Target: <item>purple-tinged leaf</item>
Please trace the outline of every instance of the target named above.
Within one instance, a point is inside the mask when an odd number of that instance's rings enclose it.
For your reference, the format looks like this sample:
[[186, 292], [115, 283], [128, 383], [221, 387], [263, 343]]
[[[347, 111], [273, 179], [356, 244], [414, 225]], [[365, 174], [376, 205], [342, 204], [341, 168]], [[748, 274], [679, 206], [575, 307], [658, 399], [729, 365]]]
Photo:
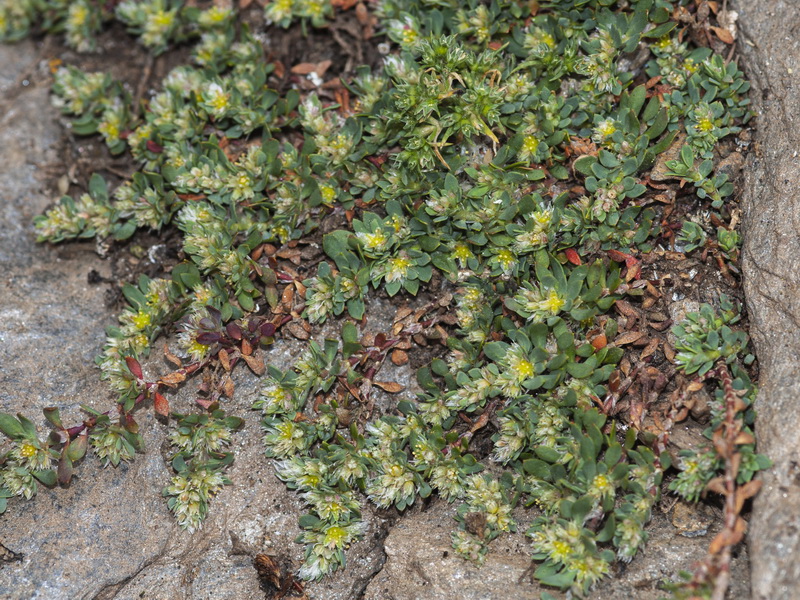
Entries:
[[217, 342], [221, 339], [221, 334], [214, 332], [204, 332], [197, 335], [196, 339], [198, 343], [205, 345], [209, 345], [213, 344]]
[[67, 453], [67, 448], [65, 448], [58, 463], [57, 475], [58, 483], [61, 485], [66, 485], [70, 482], [73, 472], [73, 464]]
[[229, 337], [235, 340], [242, 340], [242, 331], [240, 327], [235, 323], [231, 322], [226, 325], [226, 331]]
[[127, 356], [125, 359], [127, 366], [130, 371], [137, 379], [142, 380], [144, 379], [142, 370], [139, 362], [133, 357]]

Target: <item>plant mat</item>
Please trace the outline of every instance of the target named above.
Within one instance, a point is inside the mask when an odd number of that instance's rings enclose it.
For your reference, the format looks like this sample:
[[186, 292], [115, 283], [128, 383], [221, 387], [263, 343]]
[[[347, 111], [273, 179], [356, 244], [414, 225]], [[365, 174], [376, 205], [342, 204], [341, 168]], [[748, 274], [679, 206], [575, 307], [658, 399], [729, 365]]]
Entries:
[[[641, 228], [641, 216], [649, 229], [634, 245], [618, 244], [632, 236], [573, 237], [574, 242], [510, 267], [502, 249], [486, 253], [491, 276], [502, 280], [520, 276], [526, 268], [540, 275], [541, 291], [558, 290], [570, 272], [599, 259], [597, 275], [582, 275], [615, 282], [613, 302], [581, 315], [586, 329], [569, 332], [552, 320], [562, 307], [545, 303], [556, 337], [567, 336], [556, 344], [577, 365], [601, 350], [619, 349], [595, 387], [563, 391], [569, 397], [563, 404], [596, 447], [577, 450], [585, 463], [603, 458], [604, 467], [583, 467], [583, 482], [559, 489], [552, 468], [568, 462], [550, 452], [498, 455], [498, 443], [517, 419], [504, 397], [519, 398], [528, 376], [496, 384], [504, 394], [467, 400], [448, 416], [454, 437], [441, 436], [466, 473], [492, 456], [501, 462], [517, 461], [520, 475], [515, 479], [490, 465], [471, 482], [487, 486], [485, 498], [473, 498], [459, 512], [454, 544], [464, 556], [480, 564], [491, 540], [510, 527], [488, 504], [510, 505], [526, 493], [542, 508], [554, 498], [561, 502], [560, 516], [543, 513], [530, 532], [538, 547], [533, 571], [539, 581], [580, 594], [609, 572], [608, 549], [599, 563], [590, 554], [614, 538], [618, 559], [629, 560], [644, 541], [621, 540], [621, 530], [607, 527], [616, 507], [615, 524], [637, 511], [620, 500], [616, 504], [597, 478], [609, 478], [624, 451], [629, 465], [643, 470], [648, 484], [628, 492], [652, 499], [634, 520], [643, 526], [651, 509], [670, 513], [678, 532], [708, 544], [701, 534], [716, 527], [708, 559], [675, 594], [725, 594], [730, 554], [743, 536], [741, 515], [758, 486], [747, 482], [762, 465], [747, 426], [752, 421], [743, 398], [752, 393], [758, 365], [745, 353], [744, 333], [747, 329], [738, 272], [738, 208], [721, 192], [726, 180], [714, 181], [708, 172], [697, 178], [697, 161], [686, 149], [685, 137], [673, 136], [634, 184], [646, 188], [644, 194], [627, 182], [630, 200], [618, 209], [636, 207], [628, 216], [632, 228]], [[188, 356], [164, 352], [176, 369], [148, 383], [134, 352], [123, 358], [121, 415], [151, 401], [157, 413], [179, 421], [179, 433], [173, 439], [184, 449], [175, 455], [175, 472], [187, 479], [201, 461], [187, 439], [218, 421], [218, 431], [235, 431], [240, 419], [223, 414], [225, 399], [236, 392], [229, 374], [238, 361], [257, 373], [267, 372], [268, 352], [257, 347], [283, 335], [301, 340], [317, 339], [318, 323], [343, 312], [342, 347], [317, 344], [314, 359], [325, 366], [316, 375], [329, 380], [310, 385], [310, 417], [296, 418], [329, 432], [318, 437], [333, 442], [331, 423], [350, 430], [349, 443], [357, 447], [374, 416], [387, 416], [373, 433], [395, 444], [398, 414], [406, 422], [415, 418], [416, 408], [393, 405], [391, 395], [402, 390], [400, 383], [380, 380], [386, 362], [418, 369], [421, 399], [431, 406], [433, 390], [454, 371], [444, 361], [472, 356], [525, 371], [528, 358], [513, 355], [520, 346], [532, 353], [538, 347], [531, 329], [522, 339], [511, 332], [533, 322], [535, 328], [549, 316], [537, 315], [516, 296], [513, 284], [499, 291], [503, 298], [488, 337], [473, 336], [484, 349], [448, 343], [465, 320], [452, 306], [479, 313], [479, 306], [458, 305], [470, 286], [461, 286], [453, 259], [430, 268], [415, 247], [389, 260], [414, 260], [419, 274], [409, 277], [407, 263], [392, 263], [406, 278], [383, 271], [383, 285], [369, 294], [395, 305], [390, 331], [370, 333], [370, 305], [341, 301], [342, 306], [314, 313], [313, 298], [319, 298], [324, 277], [338, 277], [358, 258], [339, 232], [355, 229], [366, 250], [403, 212], [346, 192], [339, 204], [316, 201], [314, 225], [283, 236], [272, 231], [249, 248], [250, 268], [261, 278], [257, 295], [240, 288], [227, 309], [219, 306], [202, 314], [194, 325]], [[317, 103], [350, 115], [357, 95], [350, 90], [359, 65], [381, 63], [370, 4], [337, 12], [323, 28], [309, 27], [307, 21], [284, 30], [272, 27], [264, 37], [257, 37], [272, 68], [266, 84], [283, 95], [297, 89], [297, 103], [310, 120]], [[178, 227], [168, 219], [154, 224], [161, 229], [109, 230], [98, 237], [97, 250], [111, 261], [111, 278], [86, 274], [91, 284], [109, 285], [108, 302], [142, 321], [152, 280], [175, 281], [184, 291], [199, 287], [193, 271], [186, 268], [189, 251]], [[85, 72], [110, 72], [136, 100], [147, 102], [173, 67], [186, 63], [191, 49], [184, 45], [158, 56], [123, 42], [121, 24], [98, 36], [99, 54], [79, 54], [49, 37], [42, 53], [55, 74], [63, 63]], [[527, 151], [527, 159], [542, 169], [529, 188], [548, 191], [554, 197], [587, 193], [586, 176], [596, 179], [621, 163], [601, 154], [612, 138], [535, 139], [537, 148]], [[96, 199], [131, 178], [140, 164], [127, 155], [110, 153], [97, 137], [65, 136], [63, 174], [53, 178], [53, 188], [74, 196], [87, 192]], [[344, 509], [339, 521], [322, 516], [318, 507], [300, 520], [308, 532], [306, 566], [300, 575], [316, 579], [343, 562], [343, 549], [359, 535], [357, 508]], [[709, 1], [677, 6], [667, 22], [680, 24], [688, 40], [733, 59], [730, 31], [718, 20], [722, 7]], [[706, 159], [735, 186], [751, 132], [742, 127], [746, 111], [723, 120], [729, 132], [719, 134]], [[639, 73], [625, 87], [607, 90], [619, 102], [640, 104], [671, 92], [660, 79]], [[173, 413], [165, 394], [197, 373], [204, 375], [198, 405], [207, 411], [193, 416]], [[379, 170], [400, 151], [395, 169], [432, 169], [446, 146], [431, 145], [426, 156], [411, 155], [407, 147], [365, 157]], [[303, 467], [280, 447], [280, 426], [265, 407], [267, 437], [274, 436], [270, 454], [285, 460], [281, 478], [313, 497], [312, 491], [300, 484]], [[282, 568], [263, 574], [271, 562], [257, 560], [260, 575], [280, 594], [301, 593], [302, 585]], [[212, 138], [231, 162], [247, 154], [253, 140], [235, 134]], [[414, 480], [415, 493], [375, 499], [380, 507], [402, 511], [414, 502], [414, 495], [432, 493], [429, 485]], [[60, 463], [73, 441], [108, 415], [69, 429], [57, 417], [52, 421], [63, 432]], [[202, 458], [207, 472], [223, 472], [231, 457], [221, 445], [207, 448]], [[478, 126], [471, 138], [480, 139], [485, 164], [498, 162], [491, 147], [495, 134]], [[562, 556], [559, 535], [569, 538], [569, 521], [587, 525], [574, 541], [573, 556]], [[552, 366], [547, 374], [576, 381], [590, 376], [584, 368]], [[296, 386], [296, 375], [268, 371], [272, 387], [284, 392]], [[256, 3], [241, 11], [253, 32], [264, 29], [262, 10]], [[569, 169], [557, 173], [557, 163], [539, 152], [547, 142], [562, 152]], [[331, 488], [324, 503], [346, 505], [353, 500], [344, 488]], [[278, 140], [299, 149], [305, 143], [296, 131], [284, 125]], [[180, 322], [163, 318], [157, 334], [188, 331], [185, 317]], [[151, 161], [165, 148], [151, 139], [139, 158]], [[556, 304], [591, 296], [578, 282], [569, 299], [554, 295]], [[476, 386], [482, 375], [470, 374], [446, 385]], [[569, 408], [577, 404], [595, 415], [583, 422]], [[432, 53], [445, 52], [455, 39], [431, 43]], [[514, 138], [517, 155], [524, 156], [528, 137]], [[401, 48], [413, 23], [409, 20], [398, 35]], [[203, 200], [194, 191], [182, 192], [184, 202]], [[360, 264], [378, 262], [379, 253], [362, 255]], [[531, 35], [546, 36], [549, 29], [528, 25]], [[438, 494], [459, 496], [440, 483]], [[695, 135], [708, 117], [696, 116]], [[445, 177], [445, 192], [459, 193]], [[641, 89], [642, 100], [631, 100], [633, 89]], [[333, 542], [333, 555], [317, 549]], [[316, 194], [322, 194], [321, 179], [315, 175]], [[111, 463], [128, 457], [106, 453]], [[292, 106], [285, 107], [288, 118], [297, 118]], [[529, 185], [523, 178], [506, 189]], [[574, 561], [584, 560], [582, 576]]]

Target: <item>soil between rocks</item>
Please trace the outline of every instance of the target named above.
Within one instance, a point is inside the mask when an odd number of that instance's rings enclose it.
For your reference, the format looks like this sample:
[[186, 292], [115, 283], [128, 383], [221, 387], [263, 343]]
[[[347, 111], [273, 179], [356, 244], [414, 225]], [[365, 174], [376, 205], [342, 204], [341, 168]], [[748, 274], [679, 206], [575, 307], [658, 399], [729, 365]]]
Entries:
[[[161, 450], [166, 428], [149, 415], [140, 419], [148, 450], [131, 465], [107, 470], [88, 460], [69, 489], [43, 490], [33, 502], [14, 502], [0, 521], [0, 542], [20, 559], [0, 566], [0, 598], [264, 598], [251, 559], [256, 552], [276, 553], [297, 565], [303, 548], [295, 543], [302, 503], [277, 480], [261, 449], [258, 420], [248, 409], [259, 382], [247, 373], [239, 373], [232, 411], [248, 417], [245, 431], [237, 436], [237, 460], [229, 477], [234, 481], [214, 504], [204, 529], [193, 536], [178, 530], [159, 492], [171, 473]], [[74, 192], [95, 170], [109, 176], [124, 175], [127, 165], [107, 155], [96, 141], [68, 137], [50, 106], [48, 61], [54, 57], [92, 69], [110, 69], [134, 89], [140, 85], [144, 53], [110, 33], [103, 54], [88, 59], [70, 53], [50, 40], [0, 48], [0, 206], [0, 260], [5, 268], [0, 294], [0, 362], [3, 366], [0, 411], [24, 412], [42, 426], [41, 407], [58, 405], [69, 422], [81, 420], [80, 403], [104, 409], [114, 400], [98, 379], [92, 363], [104, 340], [103, 327], [114, 322], [117, 284], [142, 271], [154, 276], [174, 264], [177, 256], [168, 239], [161, 260], [151, 261], [139, 251], [165, 241], [141, 235], [102, 261], [89, 243], [49, 247], [35, 244], [30, 220], [57, 197], [58, 180], [66, 176]], [[529, 565], [526, 539], [520, 534], [506, 536], [493, 543], [487, 564], [481, 571], [453, 556], [450, 547], [453, 507], [440, 501], [415, 506], [401, 517], [376, 511], [366, 515], [368, 534], [348, 552], [348, 569], [306, 589], [314, 598], [535, 598], [543, 591], [523, 578]], [[648, 529], [651, 537], [645, 552], [598, 587], [594, 598], [663, 598], [660, 583], [701, 559], [720, 524], [719, 510], [710, 505], [705, 529], [684, 529], [667, 494]], [[751, 310], [762, 362], [762, 407], [769, 394], [788, 399], [781, 387], [797, 385], [797, 371], [774, 346], [792, 347], [791, 331], [797, 332], [797, 270], [778, 276], [788, 293], [781, 299], [793, 312], [758, 287], [772, 246], [764, 248], [755, 225], [747, 240]], [[789, 567], [798, 539], [789, 527], [798, 514], [799, 501], [777, 508], [783, 538], [771, 541], [776, 507], [787, 497], [786, 482], [770, 483], [757, 503], [754, 525], [761, 538], [750, 541], [756, 563], [753, 598], [791, 598], [799, 577]], [[715, 269], [696, 260], [669, 258], [645, 268], [665, 282], [664, 295], [678, 303], [654, 307], [676, 319], [699, 302], [713, 302], [721, 291], [737, 295]], [[768, 158], [791, 172], [788, 141], [782, 156], [774, 149], [750, 159], [745, 188], [751, 224], [756, 213], [764, 224], [769, 207], [758, 204], [755, 191], [767, 181], [762, 174]], [[777, 96], [776, 84], [759, 81], [779, 61], [766, 60], [758, 53], [772, 47], [759, 39], [758, 47], [741, 50], [751, 63], [755, 86]], [[730, 599], [750, 598], [748, 548], [742, 547], [734, 560]], [[286, 337], [269, 350], [268, 360], [279, 366], [287, 366], [302, 344]], [[375, 332], [390, 322], [397, 307], [381, 298], [368, 309]], [[797, 467], [775, 442], [765, 441], [765, 448], [787, 478]], [[792, 224], [796, 237], [798, 220], [774, 218], [768, 223], [782, 231], [788, 246], [778, 247], [790, 258]], [[760, 414], [759, 437], [780, 429], [779, 414], [765, 406]], [[393, 367], [386, 377], [404, 384], [411, 399], [415, 385], [412, 368]], [[318, 61], [332, 53], [327, 40], [292, 62]], [[764, 12], [749, 18], [761, 36], [776, 37]], [[785, 326], [775, 331], [757, 298], [764, 295]], [[788, 8], [776, 0], [741, 8], [743, 19], [763, 3], [774, 14]], [[689, 423], [682, 427], [687, 446], [696, 443], [701, 428]], [[353, 56], [341, 50], [335, 57], [340, 72], [352, 67]], [[152, 82], [168, 71], [169, 59], [153, 66]], [[765, 110], [780, 111], [782, 101], [758, 102]], [[171, 402], [189, 401], [192, 389], [184, 389]], [[145, 367], [155, 372], [164, 367], [155, 358]], [[761, 144], [774, 142], [757, 131]], [[413, 364], [421, 360], [422, 352], [411, 355]], [[781, 188], [788, 203], [788, 181]], [[769, 380], [768, 372], [784, 378]], [[792, 494], [800, 488], [790, 481]]]

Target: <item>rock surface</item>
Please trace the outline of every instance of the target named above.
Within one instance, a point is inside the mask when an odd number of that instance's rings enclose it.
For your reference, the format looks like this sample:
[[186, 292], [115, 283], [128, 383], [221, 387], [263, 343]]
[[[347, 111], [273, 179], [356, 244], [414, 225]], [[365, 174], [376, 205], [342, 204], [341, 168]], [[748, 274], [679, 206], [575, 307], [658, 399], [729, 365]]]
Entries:
[[745, 170], [743, 268], [753, 337], [761, 368], [756, 427], [760, 450], [774, 461], [774, 467], [763, 475], [764, 486], [755, 503], [750, 535], [753, 599], [787, 600], [798, 598], [800, 587], [800, 425], [800, 210], [800, 84], [800, 12], [795, 1], [787, 0], [752, 0], [738, 2], [740, 37], [739, 49], [744, 59], [743, 65], [753, 85], [752, 99], [758, 118], [754, 152], [750, 154]]

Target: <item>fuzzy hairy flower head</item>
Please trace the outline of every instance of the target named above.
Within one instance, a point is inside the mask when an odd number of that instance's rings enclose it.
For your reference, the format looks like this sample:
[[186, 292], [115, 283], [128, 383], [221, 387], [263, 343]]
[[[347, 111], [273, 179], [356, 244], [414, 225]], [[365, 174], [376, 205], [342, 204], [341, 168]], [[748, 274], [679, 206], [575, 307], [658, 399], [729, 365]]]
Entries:
[[312, 490], [303, 494], [303, 497], [320, 519], [330, 522], [339, 522], [344, 520], [349, 517], [352, 513], [357, 513], [359, 509], [359, 503], [354, 496], [354, 492], [341, 493], [328, 490]]
[[28, 500], [32, 498], [37, 493], [38, 487], [36, 480], [28, 469], [21, 467], [9, 466], [0, 471], [0, 479], [9, 492], [16, 496], [21, 496]]
[[430, 477], [431, 486], [435, 489], [442, 498], [449, 501], [463, 497], [465, 493], [465, 480], [455, 461], [451, 459], [441, 462], [433, 468]]
[[51, 468], [52, 464], [52, 458], [50, 453], [46, 448], [42, 448], [35, 444], [28, 442], [23, 442], [13, 450], [10, 454], [15, 464], [31, 471], [45, 470]]
[[380, 230], [372, 233], [366, 232], [357, 232], [356, 236], [363, 244], [365, 249], [371, 251], [380, 252], [386, 249], [389, 240], [384, 232]]
[[406, 256], [402, 255], [396, 258], [392, 258], [387, 261], [385, 273], [385, 280], [388, 282], [400, 281], [401, 282], [405, 280], [407, 276], [409, 268], [414, 265], [413, 261]]
[[327, 478], [330, 470], [329, 466], [320, 460], [297, 456], [293, 456], [277, 464], [276, 469], [277, 476], [283, 481], [292, 486], [302, 490], [313, 490], [319, 487]]
[[488, 545], [477, 537], [463, 530], [453, 531], [451, 535], [452, 546], [455, 552], [463, 558], [472, 562], [480, 567], [485, 561], [486, 556], [488, 552]]
[[208, 85], [203, 94], [203, 104], [213, 118], [219, 119], [225, 116], [230, 106], [230, 96], [219, 83], [214, 82]]
[[404, 466], [398, 463], [381, 465], [385, 472], [369, 481], [366, 489], [369, 499], [382, 508], [388, 508], [394, 504], [409, 505], [413, 503], [416, 495], [416, 486], [414, 480], [414, 474]]
[[527, 135], [523, 140], [518, 153], [519, 160], [526, 161], [532, 160], [538, 151], [540, 142], [534, 135]]
[[477, 474], [469, 477], [465, 485], [466, 493], [466, 501], [469, 506], [485, 514], [487, 526], [500, 531], [511, 531], [515, 526], [514, 520], [510, 517], [512, 508], [509, 502], [505, 500], [498, 480], [482, 474]]
[[264, 415], [287, 413], [293, 413], [298, 409], [296, 394], [296, 390], [288, 388], [271, 377], [264, 381], [259, 400], [254, 404], [254, 408], [261, 408]]
[[185, 358], [189, 358], [193, 361], [202, 361], [208, 354], [210, 346], [202, 343], [197, 340], [197, 336], [202, 332], [200, 321], [208, 317], [208, 311], [203, 307], [187, 317], [180, 328], [177, 341], [178, 349], [178, 355]]
[[315, 440], [307, 434], [309, 433], [301, 424], [288, 420], [278, 422], [266, 423], [265, 428], [264, 444], [266, 445], [271, 456], [280, 457], [286, 457], [303, 451]]
[[499, 417], [500, 429], [499, 434], [495, 442], [492, 456], [493, 460], [500, 462], [504, 464], [517, 458], [528, 442], [528, 433], [523, 423], [512, 417]]
[[121, 461], [129, 461], [133, 460], [135, 453], [135, 449], [125, 438], [116, 427], [105, 427], [101, 428], [95, 428], [89, 436], [89, 441], [98, 457], [102, 462], [104, 466], [112, 465], [116, 467]]

